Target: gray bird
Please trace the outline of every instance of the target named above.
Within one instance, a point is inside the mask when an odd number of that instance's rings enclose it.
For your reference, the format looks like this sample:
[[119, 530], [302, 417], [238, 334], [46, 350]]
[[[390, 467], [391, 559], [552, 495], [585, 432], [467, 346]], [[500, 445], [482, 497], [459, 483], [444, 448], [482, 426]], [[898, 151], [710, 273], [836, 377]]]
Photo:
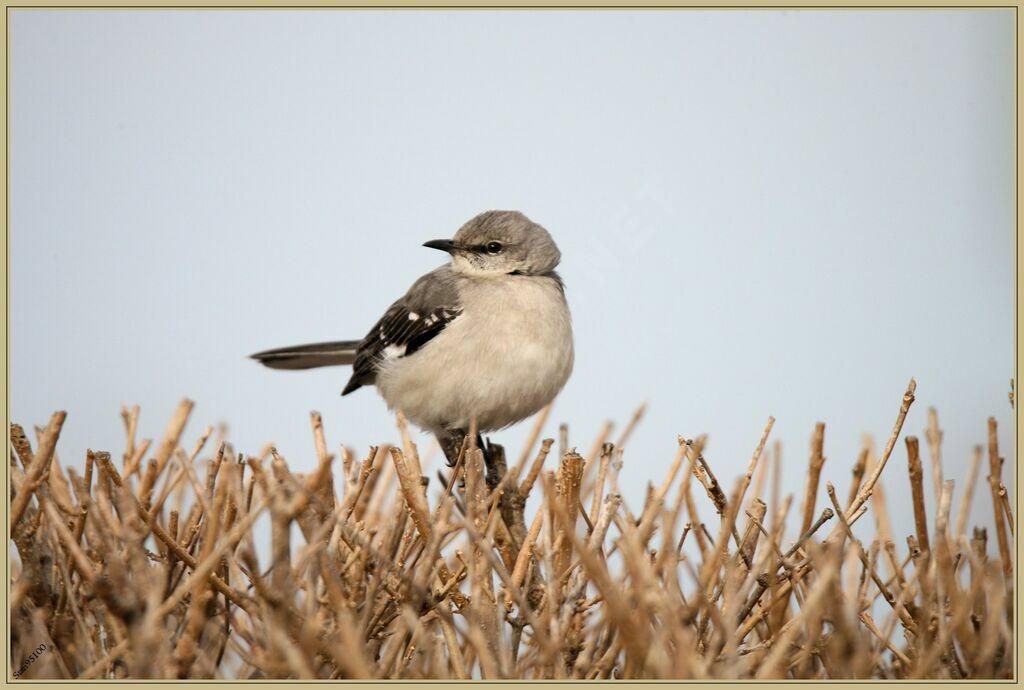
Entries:
[[477, 215], [460, 228], [453, 239], [427, 241], [423, 246], [448, 252], [452, 261], [419, 278], [403, 297], [394, 302], [362, 340], [327, 342], [274, 349], [250, 355], [269, 368], [292, 370], [351, 364], [354, 370], [341, 395], [348, 394], [365, 385], [374, 384], [390, 408], [401, 410], [412, 423], [436, 435], [450, 465], [454, 464], [473, 417], [480, 433], [503, 429], [538, 412], [559, 393], [572, 371], [574, 354], [571, 320], [562, 280], [555, 270], [561, 254], [547, 230], [518, 211], [489, 211]]

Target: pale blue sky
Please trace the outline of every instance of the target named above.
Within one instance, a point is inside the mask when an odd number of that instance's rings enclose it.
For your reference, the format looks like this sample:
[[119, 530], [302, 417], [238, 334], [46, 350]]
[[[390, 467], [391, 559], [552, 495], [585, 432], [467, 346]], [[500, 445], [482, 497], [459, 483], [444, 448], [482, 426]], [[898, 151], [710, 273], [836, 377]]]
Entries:
[[[227, 422], [237, 448], [251, 453], [272, 439], [298, 470], [314, 462], [307, 411], [323, 411], [329, 443], [364, 447], [395, 438], [393, 420], [371, 388], [341, 399], [347, 370], [273, 373], [244, 358], [253, 351], [297, 342], [361, 337], [386, 306], [442, 257], [419, 244], [451, 233], [471, 215], [490, 208], [518, 208], [550, 230], [560, 246], [577, 339], [577, 363], [548, 430], [568, 421], [572, 442], [586, 448], [606, 417], [623, 425], [641, 400], [651, 405], [626, 452], [623, 486], [638, 503], [646, 480], [660, 480], [674, 453], [676, 435], [710, 434], [707, 456], [723, 482], [742, 472], [769, 413], [785, 449], [785, 490], [802, 492], [809, 439], [815, 420], [827, 422], [825, 475], [844, 491], [864, 431], [885, 441], [909, 377], [918, 378], [918, 399], [905, 428], [919, 434], [933, 404], [946, 432], [946, 473], [960, 487], [972, 444], [984, 442], [987, 416], [996, 415], [1008, 457], [1012, 438], [1007, 393], [1013, 370], [1013, 17], [1011, 11], [446, 11], [13, 11], [11, 17], [11, 415], [22, 424], [43, 423], [57, 407], [69, 412], [60, 448], [66, 463], [79, 463], [85, 448], [122, 448], [121, 404], [141, 404], [143, 435], [157, 438], [180, 397], [198, 401], [186, 444], [208, 423]], [[907, 502], [905, 452], [901, 443], [886, 477], [896, 519]], [[530, 424], [497, 435], [515, 454]]]

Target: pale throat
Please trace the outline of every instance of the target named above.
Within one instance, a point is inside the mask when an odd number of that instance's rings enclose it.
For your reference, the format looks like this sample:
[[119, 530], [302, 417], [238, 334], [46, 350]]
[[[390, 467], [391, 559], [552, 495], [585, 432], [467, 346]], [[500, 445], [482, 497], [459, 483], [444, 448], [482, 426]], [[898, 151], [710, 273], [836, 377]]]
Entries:
[[505, 275], [516, 269], [512, 266], [495, 266], [483, 267], [464, 257], [457, 255], [453, 255], [451, 263], [453, 271], [459, 275], [477, 277], [486, 277], [491, 276], [495, 277]]

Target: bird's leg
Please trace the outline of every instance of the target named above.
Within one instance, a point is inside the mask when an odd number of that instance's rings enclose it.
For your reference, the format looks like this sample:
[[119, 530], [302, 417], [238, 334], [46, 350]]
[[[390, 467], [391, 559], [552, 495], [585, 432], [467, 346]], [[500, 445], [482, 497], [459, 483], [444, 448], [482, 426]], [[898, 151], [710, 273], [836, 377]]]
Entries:
[[503, 446], [492, 443], [488, 438], [485, 444], [483, 439], [478, 436], [478, 445], [481, 449], [483, 453], [486, 466], [486, 481], [489, 489], [493, 490], [505, 475], [507, 468]]
[[440, 446], [445, 455], [448, 466], [453, 467], [457, 462], [466, 436], [466, 432], [460, 429], [451, 429], [436, 435]]
[[[482, 436], [478, 434], [476, 440], [476, 446], [483, 452], [487, 470], [487, 484], [492, 490], [505, 473], [506, 469], [504, 450], [502, 446], [484, 440]], [[436, 435], [449, 467], [454, 467], [458, 460], [467, 433], [460, 429], [450, 429]]]

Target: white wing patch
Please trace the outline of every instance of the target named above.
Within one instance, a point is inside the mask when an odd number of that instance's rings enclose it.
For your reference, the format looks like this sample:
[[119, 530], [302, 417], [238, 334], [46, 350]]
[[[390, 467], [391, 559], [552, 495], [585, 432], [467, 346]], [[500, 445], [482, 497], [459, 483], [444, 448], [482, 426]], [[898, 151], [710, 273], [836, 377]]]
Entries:
[[399, 358], [405, 355], [407, 347], [406, 345], [396, 345], [392, 344], [384, 348], [382, 352], [383, 358], [386, 360], [390, 360]]
[[412, 285], [406, 295], [392, 304], [359, 344], [353, 366], [353, 373], [343, 392], [349, 393], [363, 385], [373, 382], [380, 365], [397, 359], [411, 356], [445, 329], [446, 325], [461, 313], [461, 305], [455, 279], [448, 265], [423, 276]]

